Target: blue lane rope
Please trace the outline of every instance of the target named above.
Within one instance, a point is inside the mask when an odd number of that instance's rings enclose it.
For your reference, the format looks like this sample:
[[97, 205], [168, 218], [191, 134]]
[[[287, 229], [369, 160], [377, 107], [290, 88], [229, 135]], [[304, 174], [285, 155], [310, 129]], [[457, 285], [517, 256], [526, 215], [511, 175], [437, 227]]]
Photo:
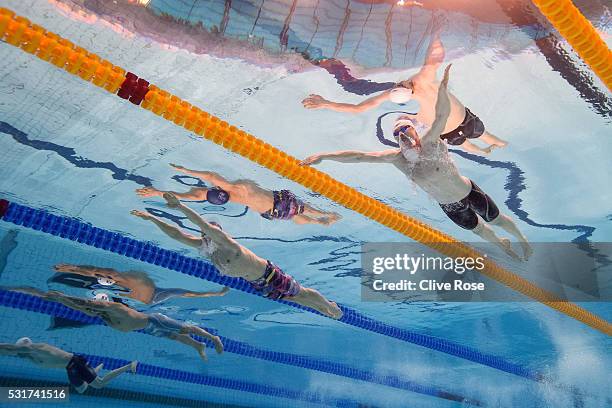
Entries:
[[[182, 382], [253, 393], [281, 398], [304, 401], [317, 404], [330, 405], [343, 408], [356, 408], [364, 406], [356, 401], [348, 399], [339, 399], [325, 398], [310, 392], [298, 391], [262, 384], [228, 378], [224, 378], [162, 367], [142, 363], [138, 363], [136, 373], [145, 376], [172, 380]], [[126, 365], [131, 361], [101, 356], [78, 353], [86, 358], [89, 364], [93, 366], [104, 364], [104, 368], [112, 370]]]
[[[353, 379], [374, 383], [438, 398], [479, 406], [483, 405], [480, 401], [468, 399], [459, 395], [440, 390], [434, 387], [423, 385], [394, 376], [377, 375], [371, 372], [351, 367], [340, 363], [313, 358], [308, 356], [265, 350], [254, 347], [249, 344], [220, 336], [226, 352], [293, 366], [310, 369]], [[90, 316], [56, 302], [48, 301], [32, 295], [0, 289], [0, 306], [41, 313], [86, 324], [106, 325], [100, 318]], [[208, 340], [197, 336], [192, 336], [199, 341], [206, 343], [208, 347], [214, 347]], [[215, 331], [208, 328], [203, 328], [211, 333]]]
[[[177, 252], [164, 249], [149, 242], [143, 242], [84, 223], [76, 219], [54, 215], [43, 210], [32, 208], [0, 199], [0, 218], [5, 221], [98, 248], [189, 275], [197, 277], [242, 291], [260, 296], [246, 280], [222, 275], [213, 265], [205, 261], [184, 256]], [[470, 347], [439, 338], [392, 326], [365, 316], [359, 312], [346, 306], [338, 305], [343, 312], [343, 317], [338, 321], [376, 333], [418, 345], [535, 381], [542, 381], [543, 377], [538, 373], [520, 365], [510, 362], [499, 356], [484, 353]], [[300, 305], [282, 300], [278, 300], [280, 303], [321, 315], [317, 311]]]

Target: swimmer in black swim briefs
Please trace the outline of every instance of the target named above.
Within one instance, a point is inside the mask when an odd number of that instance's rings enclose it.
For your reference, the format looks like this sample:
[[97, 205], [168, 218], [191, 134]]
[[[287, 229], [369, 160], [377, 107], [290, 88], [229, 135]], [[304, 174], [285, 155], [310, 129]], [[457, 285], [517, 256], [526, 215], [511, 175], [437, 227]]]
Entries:
[[87, 360], [84, 356], [71, 353], [45, 343], [33, 343], [31, 339], [27, 337], [23, 337], [14, 344], [6, 343], [0, 344], [0, 355], [5, 355], [16, 356], [27, 359], [42, 367], [49, 368], [65, 368], [70, 383], [79, 393], [83, 393], [90, 385], [93, 388], [103, 388], [112, 380], [121, 374], [130, 371], [135, 374], [137, 368], [138, 362], [134, 361], [124, 366], [111, 371], [104, 376], [98, 375], [104, 364], [100, 364], [94, 368], [90, 366]]
[[498, 227], [517, 239], [523, 251], [523, 259], [529, 258], [532, 252], [531, 246], [512, 218], [501, 213], [491, 198], [469, 179], [461, 174], [449, 156], [448, 149], [440, 138], [450, 112], [450, 98], [446, 89], [449, 75], [450, 66], [446, 69], [444, 79], [440, 85], [436, 105], [436, 118], [429, 131], [422, 135], [417, 132], [415, 123], [409, 118], [399, 117], [394, 126], [393, 133], [400, 148], [374, 152], [350, 151], [352, 150], [316, 154], [303, 160], [302, 165], [317, 164], [324, 160], [333, 160], [345, 163], [385, 163], [392, 164], [439, 203], [443, 210], [452, 221], [478, 235], [485, 240], [499, 246], [502, 250], [515, 259], [520, 259], [508, 238], [498, 236], [492, 227]]

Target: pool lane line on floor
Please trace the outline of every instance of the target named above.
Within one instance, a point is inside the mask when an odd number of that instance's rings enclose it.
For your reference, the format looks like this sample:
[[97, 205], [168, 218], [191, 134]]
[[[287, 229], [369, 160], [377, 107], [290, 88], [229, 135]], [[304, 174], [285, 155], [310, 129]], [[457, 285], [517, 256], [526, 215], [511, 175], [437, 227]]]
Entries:
[[[0, 219], [4, 221], [97, 248], [196, 277], [246, 292], [261, 297], [246, 280], [222, 275], [213, 265], [200, 259], [190, 258], [179, 253], [161, 248], [152, 243], [139, 241], [110, 231], [95, 227], [72, 218], [57, 216], [42, 210], [20, 205], [0, 199]], [[353, 309], [340, 304], [344, 316], [338, 321], [382, 335], [418, 345], [487, 366], [515, 375], [537, 381], [543, 380], [542, 376], [534, 371], [508, 361], [501, 357], [484, 353], [472, 348], [451, 341], [393, 326], [370, 318]], [[282, 300], [275, 300], [277, 302], [316, 314], [321, 315], [318, 311], [294, 303]]]
[[[224, 352], [231, 353], [263, 360], [336, 375], [353, 380], [357, 380], [390, 387], [404, 391], [413, 392], [431, 397], [468, 404], [472, 406], [482, 406], [482, 402], [438, 389], [432, 386], [423, 385], [394, 376], [380, 375], [333, 361], [319, 359], [307, 356], [260, 349], [247, 343], [219, 336], [224, 344]], [[0, 306], [46, 314], [53, 317], [59, 317], [90, 325], [106, 325], [102, 319], [90, 316], [56, 302], [45, 300], [35, 296], [23, 293], [0, 289]], [[191, 336], [213, 349], [214, 345], [208, 340], [198, 336]], [[218, 335], [216, 331], [209, 328], [201, 327], [206, 330]], [[144, 334], [141, 329], [137, 332]]]
[[570, 0], [532, 0], [539, 10], [572, 47], [583, 60], [612, 92], [612, 52], [591, 23]]
[[[98, 389], [89, 386], [87, 390], [84, 394], [70, 393], [70, 400], [74, 402], [73, 398], [102, 398], [106, 400], [104, 406], [108, 407], [113, 405], [110, 400], [115, 400], [114, 406], [122, 406], [117, 404], [121, 403], [125, 404], [126, 401], [137, 403], [153, 404], [157, 407], [207, 408], [248, 408], [247, 406], [186, 398], [176, 396], [156, 394], [150, 392], [129, 390], [124, 388], [118, 388], [113, 385]], [[45, 380], [21, 377], [14, 376], [0, 376], [0, 387], [23, 388], [58, 388], [67, 386], [67, 381]], [[103, 358], [101, 356], [85, 355], [88, 360], [91, 359]], [[76, 354], [84, 355], [80, 353]]]
[[[216, 117], [161, 89], [132, 73], [125, 70], [55, 34], [4, 8], [0, 8], [0, 36], [5, 42], [48, 62], [105, 90], [144, 108], [169, 121], [267, 168], [375, 221], [392, 229], [443, 254], [454, 258], [458, 257], [475, 258], [482, 255], [471, 247], [436, 229], [356, 190], [309, 166], [301, 166], [299, 160]], [[566, 301], [486, 258], [482, 273], [518, 292], [608, 335], [612, 335], [612, 325], [600, 317], [573, 303]]]

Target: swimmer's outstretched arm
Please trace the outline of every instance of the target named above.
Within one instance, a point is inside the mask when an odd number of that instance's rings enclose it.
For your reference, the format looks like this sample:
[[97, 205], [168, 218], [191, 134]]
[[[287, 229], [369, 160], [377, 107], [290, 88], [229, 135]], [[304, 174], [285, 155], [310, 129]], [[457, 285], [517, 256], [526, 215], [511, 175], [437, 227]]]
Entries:
[[170, 208], [175, 208], [184, 213], [187, 218], [201, 229], [202, 233], [208, 236], [214, 241], [219, 242], [219, 240], [225, 240], [229, 237], [221, 229], [209, 223], [198, 214], [190, 208], [182, 203], [174, 196], [170, 194], [164, 194], [164, 198]]
[[436, 72], [443, 62], [445, 58], [445, 50], [439, 35], [439, 31], [437, 30], [432, 34], [432, 38], [428, 48], [426, 57], [423, 65], [420, 70], [415, 76], [431, 81], [435, 81], [436, 77]]
[[27, 346], [19, 346], [15, 344], [7, 343], [0, 343], [0, 355], [15, 356], [22, 353], [27, 352], [31, 349]]
[[77, 273], [83, 275], [93, 276], [97, 273], [110, 276], [111, 275], [115, 276], [118, 272], [111, 268], [104, 268], [91, 265], [84, 265], [62, 264], [58, 264], [54, 266], [55, 271], [66, 273]]
[[[208, 182], [212, 185], [227, 189], [233, 185], [233, 184], [218, 174], [210, 171], [201, 171], [188, 169], [182, 166], [174, 164], [169, 165], [176, 170], [188, 175], [198, 178]], [[170, 192], [178, 198], [180, 199], [183, 198], [173, 192]]]
[[82, 312], [90, 316], [99, 316], [96, 312], [102, 309], [106, 309], [106, 305], [94, 300], [86, 299], [81, 298], [63, 294], [63, 293], [56, 291], [50, 291], [45, 294], [44, 298], [55, 302], [60, 303], [68, 307]]
[[175, 226], [167, 223], [154, 216], [147, 212], [136, 210], [132, 210], [131, 214], [138, 217], [152, 222], [164, 233], [171, 238], [176, 240], [181, 243], [192, 247], [197, 248], [201, 246], [202, 242], [201, 238], [198, 238], [190, 234], [185, 233]]
[[370, 110], [377, 107], [389, 99], [390, 90], [387, 90], [374, 97], [371, 97], [357, 104], [333, 102], [324, 98], [319, 95], [313, 94], [310, 95], [302, 101], [303, 106], [308, 109], [328, 109], [339, 112], [355, 113], [359, 113]]
[[168, 190], [159, 190], [153, 187], [144, 187], [136, 190], [136, 193], [143, 198], [159, 196], [160, 198], [165, 193], [170, 193], [174, 195], [181, 200], [185, 200], [202, 201], [206, 199], [207, 188], [198, 187], [192, 187], [189, 191], [182, 193], [174, 191]]
[[449, 72], [452, 64], [449, 64], [445, 70], [443, 79], [439, 87], [435, 110], [436, 115], [431, 127], [427, 133], [421, 138], [421, 144], [423, 147], [430, 146], [434, 146], [441, 142], [440, 136], [444, 130], [450, 113], [451, 108], [450, 99], [447, 88], [449, 79]]
[[350, 150], [333, 152], [316, 154], [308, 157], [300, 162], [300, 165], [312, 165], [321, 163], [324, 160], [329, 160], [346, 163], [359, 163], [363, 162], [368, 163], [388, 163], [394, 160], [401, 153], [399, 149], [389, 149], [389, 150], [374, 152], [352, 151]]

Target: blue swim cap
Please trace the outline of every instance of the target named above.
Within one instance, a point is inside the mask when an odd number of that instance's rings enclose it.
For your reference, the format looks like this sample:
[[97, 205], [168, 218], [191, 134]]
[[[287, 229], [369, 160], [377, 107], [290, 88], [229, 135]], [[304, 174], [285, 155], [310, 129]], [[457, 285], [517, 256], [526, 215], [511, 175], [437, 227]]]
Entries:
[[229, 193], [222, 189], [217, 187], [208, 190], [206, 198], [209, 203], [216, 205], [222, 205], [228, 202], [230, 197]]

